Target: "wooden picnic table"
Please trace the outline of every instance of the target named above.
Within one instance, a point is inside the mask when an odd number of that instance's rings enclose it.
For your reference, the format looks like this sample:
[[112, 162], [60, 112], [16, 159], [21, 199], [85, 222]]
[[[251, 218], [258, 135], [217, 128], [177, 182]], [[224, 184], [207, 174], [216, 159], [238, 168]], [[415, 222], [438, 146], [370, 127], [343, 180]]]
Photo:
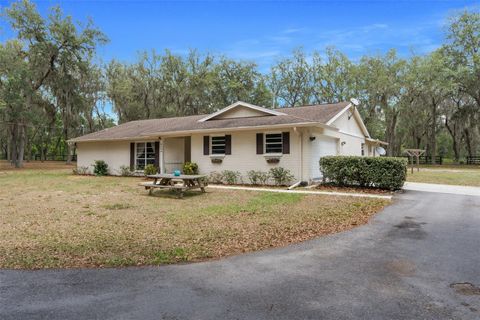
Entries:
[[163, 188], [173, 190], [177, 193], [177, 197], [182, 198], [185, 191], [193, 189], [199, 189], [203, 192], [205, 192], [205, 188], [207, 185], [206, 179], [206, 175], [183, 175], [176, 176], [173, 174], [156, 174], [152, 175], [147, 175], [147, 178], [153, 179], [153, 182], [148, 182], [140, 184], [145, 187], [145, 189], [149, 190], [150, 195], [155, 187], [161, 189]]

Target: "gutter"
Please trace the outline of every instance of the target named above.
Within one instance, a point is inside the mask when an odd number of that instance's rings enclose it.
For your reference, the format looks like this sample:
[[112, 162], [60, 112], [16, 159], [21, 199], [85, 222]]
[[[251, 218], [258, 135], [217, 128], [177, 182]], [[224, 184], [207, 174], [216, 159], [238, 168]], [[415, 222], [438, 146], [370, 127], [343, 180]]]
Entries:
[[122, 141], [143, 140], [147, 141], [151, 139], [158, 139], [159, 136], [166, 137], [178, 137], [187, 136], [192, 134], [203, 133], [228, 132], [245, 131], [249, 131], [259, 129], [281, 128], [300, 127], [314, 127], [314, 126], [338, 131], [338, 128], [331, 126], [318, 122], [303, 122], [299, 123], [281, 124], [269, 125], [253, 126], [243, 127], [221, 128], [204, 129], [188, 130], [178, 131], [156, 132], [146, 135], [142, 135], [131, 137], [120, 138], [102, 139], [84, 139], [76, 140], [82, 137], [69, 139], [67, 142], [95, 142]]
[[366, 141], [375, 143], [385, 145], [389, 145], [389, 143], [376, 139], [369, 138], [365, 138]]

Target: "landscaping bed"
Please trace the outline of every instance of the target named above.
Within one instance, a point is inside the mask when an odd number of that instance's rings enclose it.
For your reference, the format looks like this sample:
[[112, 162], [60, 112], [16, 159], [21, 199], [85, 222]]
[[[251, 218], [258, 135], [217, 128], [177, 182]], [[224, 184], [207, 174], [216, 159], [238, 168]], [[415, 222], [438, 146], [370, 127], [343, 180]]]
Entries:
[[390, 195], [394, 194], [394, 192], [390, 190], [381, 189], [369, 187], [346, 187], [348, 186], [343, 187], [327, 184], [322, 184], [315, 186], [313, 190], [322, 191], [334, 192], [353, 193], [377, 194], [380, 195]]
[[187, 192], [183, 200], [176, 199], [174, 194], [167, 191], [156, 192], [153, 197], [137, 185], [142, 178], [78, 176], [71, 175], [70, 170], [23, 170], [6, 172], [0, 178], [0, 267], [20, 269], [88, 267], [112, 267], [142, 265], [156, 265], [204, 260], [295, 243], [319, 236], [342, 231], [367, 222], [370, 217], [390, 202], [380, 199], [292, 194], [231, 190], [207, 189], [207, 193]]

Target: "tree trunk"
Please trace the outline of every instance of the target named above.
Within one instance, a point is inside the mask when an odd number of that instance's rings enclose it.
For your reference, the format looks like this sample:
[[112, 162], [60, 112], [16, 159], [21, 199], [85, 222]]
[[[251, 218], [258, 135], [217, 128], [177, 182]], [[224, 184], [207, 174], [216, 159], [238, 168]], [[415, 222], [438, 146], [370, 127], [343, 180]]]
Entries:
[[458, 143], [455, 141], [457, 140], [453, 140], [453, 144], [454, 158], [454, 163], [458, 164], [460, 159], [458, 147]]
[[19, 168], [23, 167], [23, 162], [25, 147], [25, 128], [24, 124], [20, 124], [17, 129], [18, 129], [18, 149], [17, 156], [15, 160], [15, 168]]
[[390, 156], [394, 156], [395, 154], [396, 133], [395, 133], [397, 121], [398, 114], [397, 112], [393, 112], [391, 119], [388, 119], [387, 122], [386, 132], [385, 136], [388, 143], [387, 150], [387, 155]]
[[69, 128], [65, 128], [64, 131], [64, 135], [66, 155], [66, 164], [71, 164], [72, 160], [72, 158], [70, 144], [67, 142], [69, 138], [68, 129]]
[[61, 135], [59, 135], [55, 144], [54, 151], [53, 150], [53, 155], [56, 156], [58, 155], [61, 139]]
[[458, 164], [459, 162], [460, 156], [459, 145], [457, 139], [457, 125], [455, 124], [454, 123], [453, 127], [449, 124], [448, 117], [446, 117], [445, 120], [445, 125], [447, 129], [447, 130], [452, 138], [452, 147], [454, 154], [454, 162]]
[[473, 157], [474, 156], [473, 152], [472, 143], [469, 130], [470, 129], [466, 128], [464, 129], [464, 133], [466, 144], [467, 152], [469, 157]]
[[435, 164], [436, 152], [436, 130], [437, 110], [437, 106], [436, 102], [434, 98], [432, 98], [432, 123], [430, 141], [430, 148], [431, 146], [430, 154], [432, 159], [431, 160], [433, 165]]
[[18, 141], [18, 123], [14, 123], [11, 129], [11, 158], [10, 160], [12, 165], [15, 165], [17, 161], [18, 153], [17, 145]]
[[9, 136], [9, 132], [10, 133], [7, 129], [6, 147], [6, 160], [10, 162], [12, 161], [11, 154], [11, 140]]
[[31, 159], [32, 149], [32, 145], [31, 141], [34, 139], [28, 137], [28, 132], [25, 132], [25, 161], [29, 162]]

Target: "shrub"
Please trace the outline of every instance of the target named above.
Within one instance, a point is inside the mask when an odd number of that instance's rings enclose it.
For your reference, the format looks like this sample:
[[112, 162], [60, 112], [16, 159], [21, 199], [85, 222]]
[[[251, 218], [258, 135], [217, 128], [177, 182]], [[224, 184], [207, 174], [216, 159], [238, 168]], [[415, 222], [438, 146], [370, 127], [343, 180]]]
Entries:
[[157, 173], [158, 169], [155, 165], [151, 164], [147, 164], [144, 169], [144, 174], [147, 175], [153, 175]]
[[223, 182], [223, 177], [222, 173], [221, 173], [214, 171], [210, 173], [209, 178], [208, 177], [209, 182], [212, 182], [216, 184], [222, 184]]
[[406, 180], [407, 164], [407, 159], [403, 158], [383, 157], [338, 156], [327, 156], [320, 159], [320, 170], [323, 176], [324, 182], [329, 182], [336, 185], [343, 186], [375, 187], [375, 188], [395, 190], [401, 188]]
[[247, 172], [247, 177], [249, 180], [251, 184], [255, 185], [259, 184], [259, 180], [258, 176], [261, 171], [259, 171], [251, 170]]
[[72, 169], [73, 174], [78, 175], [87, 175], [88, 173], [89, 168], [86, 166], [80, 166]]
[[187, 162], [183, 164], [183, 166], [182, 170], [184, 174], [189, 175], [195, 175], [199, 173], [198, 165], [196, 163], [192, 162]]
[[267, 172], [252, 170], [251, 170], [247, 172], [247, 176], [251, 184], [257, 185], [260, 184], [266, 184], [269, 178], [269, 173]]
[[258, 179], [260, 183], [261, 184], [263, 185], [267, 184], [267, 183], [270, 178], [270, 174], [267, 172], [260, 172], [259, 177], [258, 175]]
[[120, 168], [119, 172], [121, 176], [132, 176], [133, 174], [133, 172], [131, 171], [129, 166], [122, 165], [121, 167], [120, 165]]
[[275, 167], [277, 168], [271, 168], [269, 172], [270, 177], [273, 179], [276, 185], [288, 185], [294, 178], [295, 177], [291, 174], [290, 170], [280, 167]]
[[108, 175], [108, 165], [105, 161], [101, 160], [95, 160], [94, 167], [94, 174], [98, 176], [103, 176]]
[[236, 171], [227, 170], [223, 170], [222, 172], [223, 180], [228, 184], [237, 184], [241, 176], [240, 172]]

